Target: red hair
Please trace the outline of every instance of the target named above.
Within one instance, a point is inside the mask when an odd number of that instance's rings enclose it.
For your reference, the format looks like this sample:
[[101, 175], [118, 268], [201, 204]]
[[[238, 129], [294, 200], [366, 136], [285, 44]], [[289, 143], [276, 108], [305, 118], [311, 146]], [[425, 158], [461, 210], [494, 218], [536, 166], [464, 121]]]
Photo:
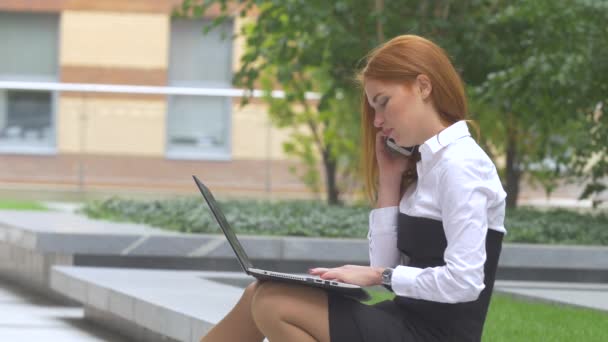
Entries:
[[[403, 35], [392, 39], [369, 53], [366, 65], [357, 77], [363, 86], [362, 101], [362, 119], [361, 123], [362, 139], [362, 169], [368, 197], [372, 204], [375, 202], [378, 186], [378, 166], [375, 153], [375, 139], [377, 130], [373, 124], [375, 111], [368, 102], [364, 89], [365, 80], [370, 79], [387, 82], [399, 83], [408, 85], [412, 84], [418, 75], [424, 74], [429, 78], [432, 86], [430, 97], [433, 105], [439, 114], [442, 122], [448, 126], [467, 117], [467, 102], [463, 83], [445, 51], [437, 45], [429, 40], [415, 35]], [[402, 185], [402, 191], [418, 177], [415, 168], [409, 175], [405, 174]]]

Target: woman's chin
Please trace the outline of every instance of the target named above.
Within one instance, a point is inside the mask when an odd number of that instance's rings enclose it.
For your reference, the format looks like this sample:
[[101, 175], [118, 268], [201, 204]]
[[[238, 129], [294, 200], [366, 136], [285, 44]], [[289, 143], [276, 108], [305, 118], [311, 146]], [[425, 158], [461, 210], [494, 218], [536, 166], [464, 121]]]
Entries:
[[409, 147], [413, 145], [408, 141], [404, 141], [400, 140], [397, 138], [396, 137], [395, 141], [397, 145], [404, 147]]

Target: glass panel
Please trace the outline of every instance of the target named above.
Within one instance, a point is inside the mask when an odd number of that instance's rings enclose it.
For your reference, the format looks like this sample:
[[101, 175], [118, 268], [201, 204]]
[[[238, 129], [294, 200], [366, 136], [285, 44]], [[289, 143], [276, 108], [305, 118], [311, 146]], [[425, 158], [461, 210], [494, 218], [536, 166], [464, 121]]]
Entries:
[[47, 80], [55, 80], [58, 73], [58, 16], [51, 14], [0, 12], [0, 78], [5, 78], [30, 80], [34, 79]]
[[224, 150], [227, 146], [227, 123], [226, 116], [228, 99], [220, 97], [180, 96], [172, 96], [170, 100], [170, 114], [168, 122], [168, 133], [169, 137], [168, 141], [170, 150], [205, 151], [213, 151]]
[[[208, 21], [179, 19], [172, 21], [169, 76], [170, 83], [175, 84], [209, 83], [229, 85], [231, 81], [231, 67], [232, 63], [231, 48], [233, 42], [231, 38], [232, 28], [232, 23], [228, 22], [206, 34], [202, 32], [203, 25]], [[222, 31], [225, 35], [226, 39], [222, 39]]]
[[38, 91], [0, 91], [0, 146], [9, 146], [46, 147], [53, 144], [54, 138], [52, 119], [52, 95], [50, 92]]
[[[58, 50], [59, 14], [39, 13], [0, 12], [0, 70], [0, 79], [20, 81], [56, 81], [58, 73]], [[12, 90], [0, 90], [0, 150], [5, 151], [42, 151], [54, 146], [55, 137], [53, 117], [54, 96], [52, 92], [46, 91]]]
[[[169, 84], [175, 86], [182, 86], [222, 88], [230, 88], [232, 74], [232, 40], [230, 36], [233, 24], [229, 22], [206, 34], [201, 31], [206, 21], [177, 19], [172, 21], [169, 69]], [[223, 97], [193, 96], [171, 96], [168, 108], [168, 151], [175, 156], [192, 156], [196, 158], [203, 154], [226, 156], [229, 149], [229, 125], [231, 99]], [[227, 35], [223, 40], [222, 32]]]

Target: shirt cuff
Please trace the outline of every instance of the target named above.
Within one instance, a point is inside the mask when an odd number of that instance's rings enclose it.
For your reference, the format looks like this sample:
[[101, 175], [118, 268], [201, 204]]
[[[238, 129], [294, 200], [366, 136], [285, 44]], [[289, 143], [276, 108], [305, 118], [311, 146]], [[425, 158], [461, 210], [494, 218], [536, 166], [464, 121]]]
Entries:
[[392, 207], [387, 207], [375, 209], [371, 210], [369, 218], [370, 228], [370, 236], [372, 233], [377, 233], [394, 232], [397, 226], [397, 223], [399, 211], [399, 206], [394, 206]]
[[412, 267], [400, 265], [395, 268], [393, 272], [391, 281], [393, 290], [395, 294], [399, 296], [403, 296], [415, 298], [419, 298], [416, 283], [416, 279], [419, 274], [424, 271], [422, 270], [424, 269]]

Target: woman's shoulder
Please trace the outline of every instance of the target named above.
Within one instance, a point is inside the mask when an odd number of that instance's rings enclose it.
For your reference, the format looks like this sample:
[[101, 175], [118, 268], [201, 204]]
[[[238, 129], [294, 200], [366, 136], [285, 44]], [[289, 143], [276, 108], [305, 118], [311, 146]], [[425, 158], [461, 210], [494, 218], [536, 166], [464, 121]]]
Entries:
[[442, 151], [443, 153], [440, 159], [440, 163], [442, 167], [442, 171], [454, 171], [456, 172], [460, 169], [474, 169], [483, 174], [490, 172], [496, 172], [496, 168], [494, 163], [483, 149], [477, 143], [474, 139], [467, 137], [456, 141], [449, 145]]
[[446, 153], [441, 160], [442, 164], [438, 173], [437, 186], [438, 189], [452, 188], [453, 189], [485, 189], [487, 193], [497, 200], [503, 199], [507, 196], [503, 188], [495, 165], [483, 149], [472, 139], [462, 139], [458, 143], [450, 144], [446, 150]]

